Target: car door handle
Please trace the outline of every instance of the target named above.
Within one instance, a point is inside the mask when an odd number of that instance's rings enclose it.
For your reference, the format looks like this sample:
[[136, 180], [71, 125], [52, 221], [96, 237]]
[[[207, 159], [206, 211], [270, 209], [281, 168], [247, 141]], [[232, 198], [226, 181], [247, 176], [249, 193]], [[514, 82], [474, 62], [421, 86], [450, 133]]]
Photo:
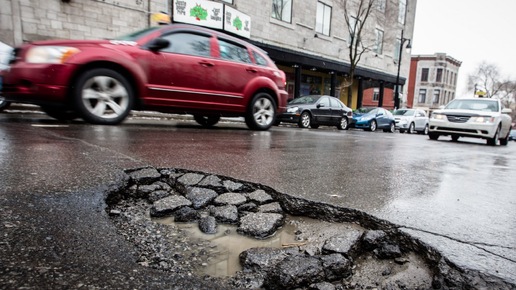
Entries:
[[206, 61], [201, 61], [198, 63], [202, 66], [207, 67], [213, 67], [214, 65], [213, 63]]
[[247, 68], [246, 70], [249, 72], [253, 73], [257, 73], [257, 70], [253, 68]]

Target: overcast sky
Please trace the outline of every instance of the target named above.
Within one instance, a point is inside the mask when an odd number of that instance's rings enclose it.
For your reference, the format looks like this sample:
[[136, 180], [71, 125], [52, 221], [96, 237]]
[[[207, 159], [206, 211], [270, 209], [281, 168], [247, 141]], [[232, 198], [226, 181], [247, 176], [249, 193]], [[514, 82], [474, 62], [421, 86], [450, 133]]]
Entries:
[[479, 64], [483, 61], [497, 65], [502, 75], [516, 79], [516, 0], [417, 0], [415, 27], [412, 46], [412, 55], [441, 53], [442, 52], [462, 62], [457, 85], [457, 98], [466, 93], [466, 86], [467, 76], [475, 71]]

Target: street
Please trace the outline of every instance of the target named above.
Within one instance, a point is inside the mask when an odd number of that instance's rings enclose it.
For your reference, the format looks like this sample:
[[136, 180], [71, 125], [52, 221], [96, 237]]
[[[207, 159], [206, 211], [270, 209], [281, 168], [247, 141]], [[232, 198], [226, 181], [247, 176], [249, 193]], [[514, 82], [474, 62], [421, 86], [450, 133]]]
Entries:
[[[104, 204], [98, 191], [114, 180], [121, 169], [145, 166], [179, 168], [215, 174], [267, 185], [281, 192], [311, 200], [359, 210], [398, 225], [400, 229], [430, 245], [459, 267], [493, 275], [516, 286], [516, 197], [514, 188], [516, 184], [516, 142], [510, 142], [508, 146], [486, 146], [484, 140], [465, 138], [453, 143], [448, 136], [432, 142], [427, 136], [354, 130], [340, 131], [333, 127], [306, 129], [283, 125], [264, 132], [250, 131], [239, 121], [224, 121], [212, 129], [203, 129], [192, 120], [146, 117], [130, 118], [119, 126], [96, 126], [80, 122], [60, 123], [40, 113], [21, 113], [11, 110], [0, 114], [0, 212], [2, 231], [20, 228], [17, 232], [8, 234], [20, 238], [19, 245], [0, 244], [0, 261], [3, 265], [10, 255], [16, 255], [21, 268], [30, 261], [38, 246], [53, 250], [42, 254], [39, 261], [52, 260], [56, 263], [68, 245], [79, 250], [76, 255], [88, 255], [89, 259], [111, 260], [107, 253], [118, 246], [102, 246], [99, 253], [92, 254], [82, 239], [90, 236], [93, 244], [101, 234], [118, 239], [108, 220], [91, 212], [100, 212]], [[64, 230], [67, 226], [74, 227], [79, 223], [88, 228], [85, 233], [75, 234], [81, 228]], [[60, 223], [61, 230], [52, 230], [53, 236], [46, 232]]]

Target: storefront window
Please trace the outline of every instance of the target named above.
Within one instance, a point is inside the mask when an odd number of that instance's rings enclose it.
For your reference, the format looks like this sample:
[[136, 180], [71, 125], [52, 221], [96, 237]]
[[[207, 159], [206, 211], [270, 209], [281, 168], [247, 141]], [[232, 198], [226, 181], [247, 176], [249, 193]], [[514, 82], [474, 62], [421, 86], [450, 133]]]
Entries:
[[328, 77], [324, 79], [324, 89], [323, 94], [328, 95], [332, 96], [331, 95], [331, 77]]
[[317, 94], [321, 94], [322, 82], [322, 78], [317, 76], [313, 76], [303, 75], [301, 77], [301, 90], [300, 94], [303, 95], [308, 95], [313, 94], [311, 95]]

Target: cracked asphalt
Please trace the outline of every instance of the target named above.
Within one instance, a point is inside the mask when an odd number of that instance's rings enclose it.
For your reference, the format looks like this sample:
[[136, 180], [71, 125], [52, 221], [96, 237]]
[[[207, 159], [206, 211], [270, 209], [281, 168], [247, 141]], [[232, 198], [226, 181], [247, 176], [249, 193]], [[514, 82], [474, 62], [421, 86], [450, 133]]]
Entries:
[[119, 126], [95, 126], [77, 122], [67, 124], [54, 121], [41, 114], [12, 111], [0, 114], [0, 228], [0, 275], [0, 287], [8, 289], [35, 288], [51, 281], [60, 288], [100, 287], [107, 286], [159, 288], [165, 284], [181, 282], [177, 288], [217, 288], [213, 281], [191, 277], [163, 277], [159, 274], [134, 265], [130, 246], [116, 233], [104, 210], [104, 193], [124, 169], [145, 166], [182, 168], [216, 174], [267, 185], [278, 191], [315, 201], [356, 209], [398, 225], [400, 229], [434, 247], [453, 263], [466, 270], [477, 271], [500, 278], [516, 286], [516, 225], [516, 142], [496, 147], [486, 146], [484, 141], [472, 139], [430, 141], [426, 136], [353, 130], [345, 131], [322, 127], [317, 130], [280, 126], [266, 132], [252, 132], [239, 122], [225, 122], [210, 130], [202, 129], [192, 121], [164, 116], [158, 118], [145, 116], [131, 118]]

